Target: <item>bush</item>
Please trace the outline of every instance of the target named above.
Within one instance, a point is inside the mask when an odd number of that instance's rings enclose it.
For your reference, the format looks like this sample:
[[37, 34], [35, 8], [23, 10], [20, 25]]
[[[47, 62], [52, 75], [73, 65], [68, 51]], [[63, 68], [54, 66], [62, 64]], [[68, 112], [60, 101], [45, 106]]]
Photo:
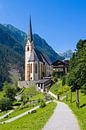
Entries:
[[53, 80], [55, 84], [57, 81], [57, 77], [54, 77]]
[[21, 104], [22, 103], [17, 101], [12, 104], [15, 106], [20, 106]]
[[12, 103], [9, 98], [3, 97], [5, 98], [1, 98], [0, 101], [0, 107], [1, 111], [7, 110], [12, 108]]
[[4, 93], [4, 96], [8, 98], [12, 101], [15, 99], [16, 91], [16, 90], [15, 86], [10, 84], [6, 82], [5, 81], [3, 89]]
[[63, 87], [66, 83], [66, 77], [64, 75], [62, 78], [62, 85]]
[[40, 108], [42, 108], [46, 106], [45, 102], [42, 100], [41, 100], [40, 104]]

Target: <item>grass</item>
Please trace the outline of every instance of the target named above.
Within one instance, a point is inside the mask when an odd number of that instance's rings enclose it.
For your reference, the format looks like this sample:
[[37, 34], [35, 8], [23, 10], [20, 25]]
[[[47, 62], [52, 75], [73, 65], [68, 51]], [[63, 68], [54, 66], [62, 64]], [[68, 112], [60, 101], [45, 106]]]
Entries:
[[3, 91], [0, 91], [0, 97], [1, 99], [4, 95]]
[[[11, 118], [16, 116], [34, 107], [38, 105], [39, 105], [39, 103], [35, 103], [31, 105], [30, 103], [30, 105], [28, 104], [25, 105], [21, 107], [21, 106], [13, 112], [6, 118], [1, 119], [0, 122], [4, 121]], [[30, 101], [41, 99], [44, 99], [45, 97], [46, 96], [42, 93], [40, 93], [36, 95], [29, 98], [29, 102]], [[3, 115], [4, 115], [4, 114], [3, 113]]]
[[1, 119], [0, 122], [7, 120], [20, 114], [27, 111], [28, 110], [29, 110], [34, 107], [38, 105], [38, 103], [33, 104], [35, 105], [31, 105], [27, 104], [21, 107], [20, 107], [13, 112], [6, 118]]
[[21, 93], [23, 92], [25, 88], [21, 88], [23, 89], [19, 89], [21, 90], [17, 92], [17, 95], [23, 94]]
[[10, 111], [11, 110], [6, 110], [8, 111], [4, 111], [0, 112], [0, 116], [2, 116]]
[[41, 130], [44, 126], [45, 124], [53, 113], [55, 108], [57, 104], [53, 102], [53, 103], [46, 104], [48, 105], [46, 107], [37, 109], [36, 113], [30, 114], [27, 115], [17, 120], [10, 123], [5, 124], [1, 125], [0, 126], [0, 130]]
[[86, 130], [86, 95], [85, 95], [81, 93], [80, 93], [79, 97], [80, 95], [80, 108], [78, 108], [80, 109], [76, 108], [76, 99], [75, 92], [73, 92], [73, 100], [71, 104], [69, 100], [67, 101], [64, 100], [65, 104], [66, 102], [72, 110], [76, 116], [78, 120], [81, 130]]
[[59, 80], [59, 81], [52, 85], [50, 89], [51, 92], [55, 94], [58, 94], [62, 96], [66, 93], [64, 92], [67, 92], [69, 89], [70, 88], [66, 85], [62, 86], [62, 80]]
[[38, 91], [37, 91], [35, 86], [31, 86], [33, 87], [25, 88], [23, 92], [23, 93], [27, 93], [29, 95], [34, 95], [38, 94]]
[[43, 99], [45, 98], [45, 95], [42, 93], [40, 93], [34, 96], [29, 98], [30, 101], [34, 100]]
[[[21, 90], [20, 93], [21, 93], [25, 92], [23, 93], [34, 94], [30, 96], [29, 101], [41, 99], [45, 98], [44, 94], [42, 93], [38, 93], [35, 88], [36, 87], [29, 87], [31, 88], [26, 88]], [[15, 110], [15, 111], [10, 114], [8, 118], [1, 119], [0, 122], [8, 119], [18, 115], [19, 114], [20, 114], [32, 108], [33, 106], [34, 105], [31, 106], [27, 104], [22, 107], [20, 108], [22, 109], [19, 108]], [[8, 111], [9, 113], [9, 110], [7, 111], [0, 112], [0, 116], [1, 116], [7, 113]], [[3, 98], [3, 93], [1, 92], [0, 91], [0, 96], [2, 96]], [[38, 105], [38, 102], [37, 104], [36, 102], [34, 106]], [[24, 110], [23, 108], [24, 106]]]

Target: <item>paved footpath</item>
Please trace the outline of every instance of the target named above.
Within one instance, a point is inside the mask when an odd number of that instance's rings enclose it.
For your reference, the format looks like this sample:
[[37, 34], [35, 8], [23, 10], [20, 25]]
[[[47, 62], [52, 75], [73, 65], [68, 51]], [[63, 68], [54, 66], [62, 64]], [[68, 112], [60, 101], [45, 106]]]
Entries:
[[80, 130], [79, 126], [78, 125], [77, 119], [76, 118], [70, 109], [65, 103], [59, 102], [58, 103], [58, 104], [55, 110], [53, 115], [52, 116], [49, 120], [47, 124], [46, 124], [42, 130]]

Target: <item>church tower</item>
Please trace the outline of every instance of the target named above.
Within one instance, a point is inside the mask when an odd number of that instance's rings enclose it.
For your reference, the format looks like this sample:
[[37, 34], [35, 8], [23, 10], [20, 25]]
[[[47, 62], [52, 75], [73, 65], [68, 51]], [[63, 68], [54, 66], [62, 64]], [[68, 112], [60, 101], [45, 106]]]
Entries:
[[49, 70], [50, 65], [49, 61], [46, 55], [45, 55], [41, 52], [35, 48], [33, 38], [32, 31], [31, 18], [30, 16], [29, 29], [29, 33], [25, 47], [25, 79], [26, 81], [30, 81], [31, 80], [36, 81], [42, 79], [45, 75], [45, 77], [49, 75], [50, 68]]
[[[31, 19], [31, 15], [30, 17], [29, 30], [29, 34], [27, 40], [27, 42], [25, 46], [25, 80], [34, 80], [34, 76], [34, 72], [31, 71], [34, 71], [33, 68], [34, 63], [29, 62], [30, 59], [33, 55], [34, 46], [33, 41], [32, 30]], [[33, 74], [31, 77], [30, 73], [32, 73]]]

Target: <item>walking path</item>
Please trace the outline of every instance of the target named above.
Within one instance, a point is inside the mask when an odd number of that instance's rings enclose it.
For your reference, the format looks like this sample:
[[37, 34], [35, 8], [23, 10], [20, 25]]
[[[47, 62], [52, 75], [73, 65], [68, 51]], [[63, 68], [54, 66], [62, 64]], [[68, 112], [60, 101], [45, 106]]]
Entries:
[[53, 115], [52, 116], [49, 120], [47, 124], [46, 124], [42, 130], [80, 130], [79, 125], [78, 127], [78, 123], [76, 119], [76, 118], [70, 109], [65, 103], [59, 102], [58, 103], [58, 104], [55, 110]]
[[15, 110], [10, 110], [9, 112], [2, 116], [0, 116], [0, 119], [2, 119], [6, 117], [14, 111]]
[[[49, 94], [53, 97], [58, 100], [58, 95], [56, 95], [50, 91], [47, 93]], [[61, 96], [63, 97], [59, 97], [59, 100], [62, 100], [67, 97], [65, 96]]]

